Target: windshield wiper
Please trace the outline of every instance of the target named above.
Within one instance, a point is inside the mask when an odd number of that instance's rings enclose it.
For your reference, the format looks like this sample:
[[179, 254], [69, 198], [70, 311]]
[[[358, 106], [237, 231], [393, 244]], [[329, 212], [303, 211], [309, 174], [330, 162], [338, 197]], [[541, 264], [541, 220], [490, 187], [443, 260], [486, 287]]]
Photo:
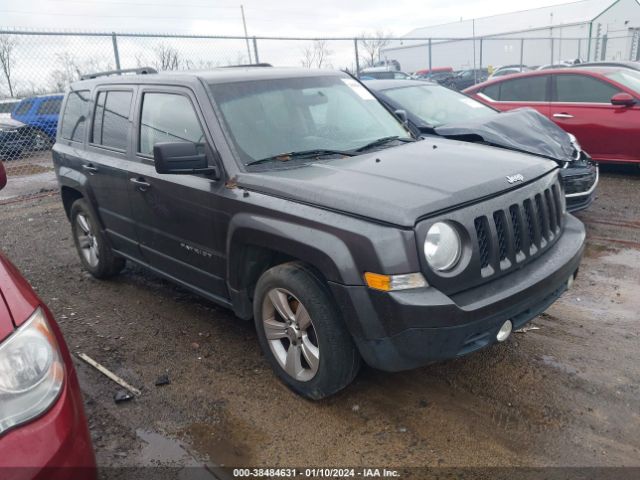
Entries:
[[359, 148], [354, 150], [354, 152], [360, 152], [383, 145], [390, 142], [394, 141], [409, 142], [413, 142], [417, 140], [410, 138], [401, 138], [398, 136], [389, 136], [387, 137], [383, 137], [375, 140]]
[[288, 152], [252, 161], [246, 164], [246, 166], [250, 166], [275, 161], [285, 162], [294, 159], [317, 158], [330, 155], [349, 156], [354, 156], [354, 152], [340, 150], [326, 149], [311, 149], [313, 150], [296, 151]]

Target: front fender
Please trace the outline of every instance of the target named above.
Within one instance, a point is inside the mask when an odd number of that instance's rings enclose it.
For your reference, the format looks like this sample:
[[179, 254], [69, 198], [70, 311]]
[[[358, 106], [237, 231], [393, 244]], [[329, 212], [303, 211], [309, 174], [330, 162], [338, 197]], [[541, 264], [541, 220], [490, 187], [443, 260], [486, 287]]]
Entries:
[[327, 280], [348, 285], [362, 285], [362, 277], [347, 245], [335, 234], [284, 220], [272, 218], [258, 214], [242, 213], [233, 217], [229, 227], [226, 246], [228, 254], [227, 266], [229, 287], [236, 289], [242, 288], [240, 275], [244, 252], [248, 245], [266, 248], [290, 256], [314, 266], [320, 271]]

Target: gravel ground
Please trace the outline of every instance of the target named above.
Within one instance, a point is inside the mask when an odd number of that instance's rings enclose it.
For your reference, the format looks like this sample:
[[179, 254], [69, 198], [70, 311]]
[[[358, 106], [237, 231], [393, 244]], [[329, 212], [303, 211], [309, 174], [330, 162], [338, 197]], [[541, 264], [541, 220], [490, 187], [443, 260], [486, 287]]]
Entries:
[[[58, 195], [0, 206], [0, 248], [22, 270], [57, 317], [72, 352], [84, 352], [142, 390], [140, 398], [116, 405], [112, 398], [118, 386], [82, 362], [76, 361], [99, 465], [107, 467], [163, 465], [290, 466], [456, 466], [640, 466], [640, 202], [640, 172], [633, 168], [602, 171], [598, 197], [589, 210], [578, 215], [588, 226], [588, 247], [575, 287], [531, 324], [540, 329], [515, 334], [506, 342], [463, 358], [393, 375], [365, 368], [348, 390], [316, 404], [297, 397], [279, 383], [262, 358], [253, 325], [235, 319], [232, 314], [132, 265], [111, 281], [96, 281], [81, 269]], [[162, 373], [169, 376], [171, 384], [159, 388], [153, 384]]]

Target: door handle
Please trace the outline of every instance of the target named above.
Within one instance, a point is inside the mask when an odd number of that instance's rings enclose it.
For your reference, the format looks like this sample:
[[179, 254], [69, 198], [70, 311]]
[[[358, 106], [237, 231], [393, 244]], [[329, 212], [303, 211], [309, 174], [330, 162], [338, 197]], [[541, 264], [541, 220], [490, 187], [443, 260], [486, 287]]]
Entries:
[[555, 118], [563, 118], [567, 119], [570, 118], [574, 118], [574, 116], [570, 114], [564, 113], [554, 113], [553, 116]]
[[98, 172], [98, 168], [91, 164], [87, 164], [89, 165], [83, 165], [82, 168], [87, 171], [93, 174]]
[[142, 179], [134, 178], [130, 178], [130, 182], [134, 184], [139, 191], [144, 192], [151, 187], [151, 184], [147, 182]]

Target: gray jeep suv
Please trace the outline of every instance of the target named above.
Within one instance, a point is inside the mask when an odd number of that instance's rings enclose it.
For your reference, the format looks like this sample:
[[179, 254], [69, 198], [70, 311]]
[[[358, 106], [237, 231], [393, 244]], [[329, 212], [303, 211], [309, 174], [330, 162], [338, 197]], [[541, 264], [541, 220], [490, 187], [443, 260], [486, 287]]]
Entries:
[[501, 340], [546, 309], [570, 286], [577, 272], [585, 241], [584, 225], [567, 213], [556, 163], [520, 153], [441, 138], [417, 139], [355, 79], [341, 72], [243, 66], [198, 73], [154, 73], [126, 75], [100, 75], [74, 83], [65, 97], [62, 119], [53, 153], [63, 202], [83, 266], [98, 279], [117, 274], [129, 259], [233, 311], [240, 319], [253, 319], [263, 352], [280, 379], [297, 393], [316, 400], [334, 393], [352, 382], [362, 362], [391, 372], [463, 355]]

